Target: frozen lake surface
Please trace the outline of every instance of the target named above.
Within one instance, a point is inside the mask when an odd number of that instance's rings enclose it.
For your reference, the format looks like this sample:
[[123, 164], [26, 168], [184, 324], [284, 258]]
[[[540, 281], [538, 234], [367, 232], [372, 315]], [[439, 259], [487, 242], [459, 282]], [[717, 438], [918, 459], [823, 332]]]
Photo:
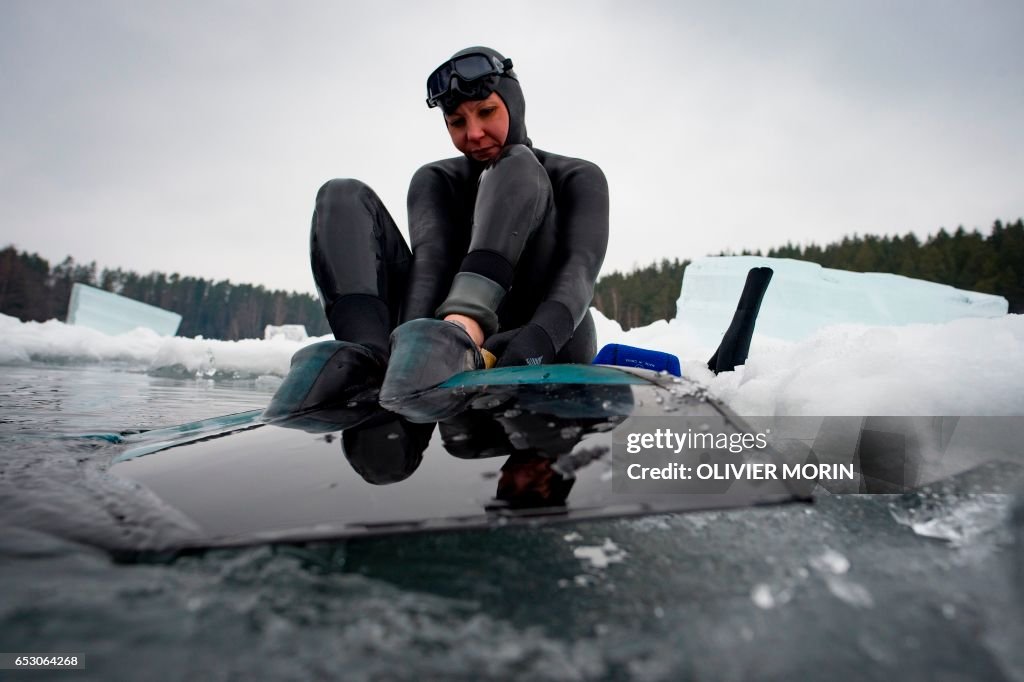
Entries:
[[[812, 504], [519, 529], [435, 534], [333, 543], [213, 551], [146, 563], [118, 563], [102, 548], [115, 538], [143, 539], [174, 532], [175, 519], [154, 499], [106, 473], [123, 444], [82, 436], [155, 428], [264, 406], [273, 391], [274, 381], [161, 378], [108, 365], [23, 364], [0, 368], [0, 577], [6, 593], [0, 604], [0, 650], [7, 652], [78, 652], [88, 663], [73, 679], [510, 679], [951, 679], [1024, 680], [1024, 557], [1021, 507], [1012, 494], [974, 494], [968, 484], [1020, 486], [1019, 470], [982, 470], [925, 493], [899, 496], [823, 496]], [[69, 673], [32, 672], [25, 679], [70, 679]]]

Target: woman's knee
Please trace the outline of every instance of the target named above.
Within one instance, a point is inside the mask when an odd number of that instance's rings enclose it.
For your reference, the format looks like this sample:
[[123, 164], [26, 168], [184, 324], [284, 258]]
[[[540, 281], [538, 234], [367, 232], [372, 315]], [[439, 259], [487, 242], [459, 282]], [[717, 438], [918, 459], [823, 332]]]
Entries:
[[542, 165], [529, 147], [521, 144], [513, 144], [505, 147], [497, 159], [483, 173], [481, 177], [481, 183], [488, 178], [503, 177], [543, 177], [546, 181], [547, 175]]
[[539, 163], [531, 148], [523, 144], [512, 144], [504, 147], [496, 162], [497, 163], [504, 159], [511, 158], [516, 158], [520, 159], [524, 162], [532, 160], [534, 162]]
[[314, 213], [313, 228], [314, 240], [319, 233], [319, 239], [329, 241], [339, 238], [348, 238], [355, 235], [367, 234], [378, 240], [383, 238], [387, 225], [393, 222], [382, 202], [373, 190], [366, 184], [359, 180], [346, 178], [329, 180], [318, 191]]
[[525, 218], [534, 228], [550, 210], [553, 204], [553, 191], [549, 176], [530, 148], [516, 143], [505, 148], [499, 158], [481, 174], [477, 199], [477, 210], [491, 202], [498, 202], [506, 211], [510, 204], [519, 207], [519, 218]]
[[371, 188], [362, 181], [351, 178], [337, 178], [328, 181], [321, 186], [317, 193], [316, 202], [317, 208], [326, 207], [335, 208], [365, 204], [368, 198], [376, 196]]

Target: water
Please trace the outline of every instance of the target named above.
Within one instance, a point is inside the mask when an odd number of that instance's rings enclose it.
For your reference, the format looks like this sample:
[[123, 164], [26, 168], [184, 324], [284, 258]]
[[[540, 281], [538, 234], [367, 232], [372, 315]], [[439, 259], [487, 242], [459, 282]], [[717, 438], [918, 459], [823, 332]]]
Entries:
[[[333, 679], [785, 679], [1024, 679], [1021, 515], [1010, 495], [977, 496], [956, 489], [909, 496], [824, 496], [813, 504], [520, 529], [504, 529], [212, 552], [121, 564], [100, 548], [126, 541], [142, 543], [174, 532], [179, 522], [160, 502], [106, 473], [110, 460], [124, 448], [113, 435], [263, 407], [273, 384], [159, 378], [118, 368], [32, 365], [0, 368], [0, 619], [0, 652], [78, 652], [86, 658], [86, 672], [21, 672], [21, 679], [286, 680]], [[933, 519], [970, 521], [971, 531], [954, 537], [914, 530]]]

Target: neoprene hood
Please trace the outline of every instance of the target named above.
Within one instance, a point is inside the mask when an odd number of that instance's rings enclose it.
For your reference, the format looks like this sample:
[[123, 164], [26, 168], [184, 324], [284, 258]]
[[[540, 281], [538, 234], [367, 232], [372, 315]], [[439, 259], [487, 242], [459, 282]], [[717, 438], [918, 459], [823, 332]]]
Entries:
[[[509, 112], [509, 131], [504, 145], [521, 144], [532, 147], [532, 143], [527, 135], [525, 120], [525, 99], [517, 77], [514, 71], [510, 69], [500, 76], [496, 77], [493, 87], [489, 89], [498, 94], [505, 104]], [[500, 53], [492, 48], [481, 46], [475, 46], [466, 48], [455, 53], [452, 58], [474, 53], [482, 53], [496, 58], [500, 61], [504, 61], [505, 57]], [[457, 97], [442, 105], [442, 109], [445, 114], [451, 114], [464, 100]], [[489, 91], [485, 96], [489, 96]]]

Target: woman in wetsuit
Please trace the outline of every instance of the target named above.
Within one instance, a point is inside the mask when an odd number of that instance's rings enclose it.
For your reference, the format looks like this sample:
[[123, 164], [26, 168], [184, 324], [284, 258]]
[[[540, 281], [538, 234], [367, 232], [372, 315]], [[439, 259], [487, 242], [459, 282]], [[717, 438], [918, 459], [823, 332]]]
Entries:
[[394, 374], [408, 384], [410, 368], [429, 364], [429, 376], [418, 376], [412, 383], [429, 383], [481, 363], [490, 352], [499, 366], [561, 362], [590, 362], [596, 350], [595, 330], [589, 311], [595, 282], [605, 254], [608, 231], [608, 189], [603, 173], [592, 163], [535, 149], [526, 133], [524, 97], [510, 60], [490, 48], [474, 47], [459, 51], [428, 77], [428, 106], [442, 108], [447, 129], [461, 156], [426, 164], [413, 175], [408, 196], [410, 251], [382, 202], [366, 184], [350, 179], [329, 181], [318, 192], [311, 229], [311, 260], [316, 283], [332, 332], [344, 345], [356, 372], [370, 375], [387, 370], [386, 389]]

